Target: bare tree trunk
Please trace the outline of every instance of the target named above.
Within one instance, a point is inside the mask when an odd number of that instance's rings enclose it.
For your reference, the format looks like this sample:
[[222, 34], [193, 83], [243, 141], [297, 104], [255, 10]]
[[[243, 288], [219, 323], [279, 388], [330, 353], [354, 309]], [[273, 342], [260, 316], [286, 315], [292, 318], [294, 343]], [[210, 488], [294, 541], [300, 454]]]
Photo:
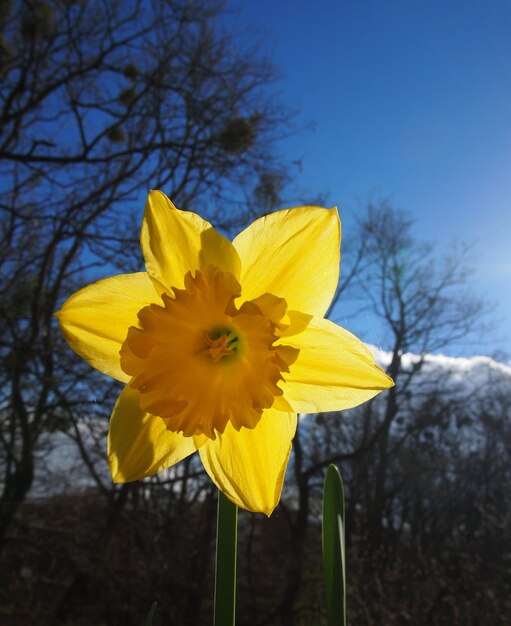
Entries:
[[[379, 430], [377, 443], [378, 457], [378, 468], [375, 474], [374, 494], [369, 515], [369, 524], [368, 528], [370, 545], [375, 548], [381, 545], [382, 540], [383, 520], [386, 497], [386, 486], [388, 467], [388, 451], [390, 431], [392, 423], [398, 413], [397, 387], [395, 386], [387, 391], [386, 398], [386, 404], [384, 418]], [[400, 348], [400, 342], [397, 341], [393, 351], [393, 356], [388, 373], [396, 383], [401, 365]]]

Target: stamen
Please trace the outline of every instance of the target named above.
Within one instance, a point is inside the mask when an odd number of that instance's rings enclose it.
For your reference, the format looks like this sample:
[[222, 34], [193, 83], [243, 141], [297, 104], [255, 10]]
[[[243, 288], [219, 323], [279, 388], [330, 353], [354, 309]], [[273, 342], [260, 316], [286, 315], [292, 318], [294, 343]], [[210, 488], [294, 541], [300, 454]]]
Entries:
[[203, 352], [208, 354], [212, 359], [216, 364], [222, 357], [232, 355], [235, 353], [236, 345], [232, 345], [238, 342], [238, 337], [231, 332], [227, 331], [228, 334], [223, 334], [213, 339], [207, 331], [204, 336], [208, 346]]

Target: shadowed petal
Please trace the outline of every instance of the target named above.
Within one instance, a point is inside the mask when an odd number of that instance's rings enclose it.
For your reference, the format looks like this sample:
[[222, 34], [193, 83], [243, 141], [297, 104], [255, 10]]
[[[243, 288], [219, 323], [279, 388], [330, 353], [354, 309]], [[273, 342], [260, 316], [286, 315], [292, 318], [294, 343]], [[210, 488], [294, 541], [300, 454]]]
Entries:
[[115, 276], [93, 283], [76, 292], [66, 300], [61, 309], [56, 315], [66, 340], [75, 352], [98, 370], [123, 382], [127, 382], [131, 379], [121, 370], [119, 351], [127, 335], [129, 326], [138, 326], [137, 313], [144, 307], [152, 303], [161, 303], [161, 299], [155, 290], [152, 282], [145, 272]]
[[242, 265], [241, 272], [242, 296], [244, 300], [254, 299], [267, 292], [286, 300], [289, 309], [294, 309], [322, 317], [330, 305], [338, 284], [340, 253], [340, 221], [336, 209], [326, 209], [315, 207], [301, 207], [279, 211], [258, 219], [234, 239], [233, 244], [239, 253]]
[[160, 285], [167, 293], [174, 287], [183, 288], [185, 275], [210, 264], [230, 273], [239, 279], [240, 263], [238, 255], [232, 244], [197, 214], [191, 212], [178, 210], [161, 191], [151, 191], [147, 200], [141, 232], [141, 245], [148, 273], [156, 283], [158, 289]]
[[144, 412], [139, 407], [139, 393], [127, 385], [118, 398], [111, 417], [108, 439], [108, 460], [113, 480], [120, 483], [127, 482], [153, 475], [160, 471], [173, 465], [196, 451], [196, 446], [193, 438], [168, 431], [162, 419]]
[[230, 499], [242, 508], [256, 512], [262, 512], [269, 516], [279, 501], [286, 468], [291, 448], [291, 442], [296, 430], [297, 418], [296, 414], [278, 411], [273, 408], [264, 411], [260, 421], [254, 429], [243, 428], [238, 432], [229, 424], [223, 434], [218, 434], [216, 439], [207, 441], [199, 450], [202, 461], [207, 472], [219, 489]]

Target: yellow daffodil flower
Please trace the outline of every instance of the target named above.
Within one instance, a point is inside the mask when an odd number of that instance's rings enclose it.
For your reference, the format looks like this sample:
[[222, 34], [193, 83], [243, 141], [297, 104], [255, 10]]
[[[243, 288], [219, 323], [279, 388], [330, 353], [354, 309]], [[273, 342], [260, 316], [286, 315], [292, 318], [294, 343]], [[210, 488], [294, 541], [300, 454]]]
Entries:
[[126, 482], [153, 475], [197, 451], [208, 474], [225, 496], [244, 509], [270, 514], [278, 504], [299, 413], [333, 411], [354, 407], [392, 385], [391, 379], [375, 365], [372, 355], [356, 337], [323, 317], [335, 293], [338, 281], [340, 246], [340, 222], [336, 209], [304, 207], [276, 212], [257, 220], [230, 242], [196, 214], [178, 210], [162, 192], [151, 191], [148, 198], [141, 233], [141, 245], [147, 271], [111, 277], [85, 287], [70, 297], [56, 315], [69, 345], [92, 366], [126, 384], [112, 411], [108, 441], [108, 460], [114, 482]]

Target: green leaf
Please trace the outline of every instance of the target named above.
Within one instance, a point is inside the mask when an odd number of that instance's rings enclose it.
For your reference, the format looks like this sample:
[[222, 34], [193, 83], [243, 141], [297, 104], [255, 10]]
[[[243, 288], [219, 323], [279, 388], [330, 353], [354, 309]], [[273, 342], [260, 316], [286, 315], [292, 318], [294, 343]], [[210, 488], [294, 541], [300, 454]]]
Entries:
[[152, 626], [155, 612], [157, 606], [157, 602], [154, 602], [150, 608], [145, 620], [144, 625], [145, 626]]
[[237, 537], [238, 508], [219, 490], [218, 500], [217, 535], [215, 581], [214, 626], [235, 626], [236, 581]]
[[323, 521], [322, 530], [323, 552], [323, 560], [326, 594], [327, 622], [328, 626], [346, 626], [345, 550], [344, 529], [345, 512], [343, 483], [339, 471], [335, 465], [330, 465], [327, 470], [324, 483], [323, 496]]

